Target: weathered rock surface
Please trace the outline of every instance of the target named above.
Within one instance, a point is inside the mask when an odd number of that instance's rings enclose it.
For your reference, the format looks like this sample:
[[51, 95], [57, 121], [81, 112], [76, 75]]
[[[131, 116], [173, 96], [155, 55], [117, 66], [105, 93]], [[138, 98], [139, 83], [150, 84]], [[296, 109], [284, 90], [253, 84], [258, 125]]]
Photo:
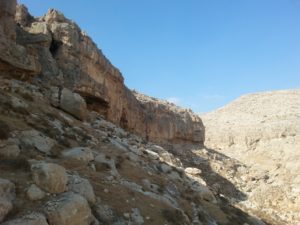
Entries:
[[50, 153], [51, 155], [51, 150], [54, 146], [56, 143], [54, 140], [46, 136], [35, 130], [27, 130], [22, 132], [21, 137], [22, 143], [31, 147], [33, 147], [42, 152], [49, 155]]
[[[300, 90], [288, 90], [286, 91], [278, 91], [246, 95], [238, 99], [226, 106], [214, 112], [204, 115], [203, 118], [206, 129], [206, 146], [219, 151], [228, 156], [236, 159], [249, 166], [256, 171], [256, 175], [252, 173], [243, 177], [246, 187], [250, 192], [248, 201], [245, 203], [248, 207], [265, 212], [272, 217], [278, 217], [290, 225], [300, 221], [300, 200], [299, 196], [300, 190], [300, 178], [299, 174], [300, 168]], [[263, 178], [262, 182], [257, 182], [253, 188], [250, 184], [252, 179], [259, 179]]]
[[66, 88], [63, 88], [62, 92], [61, 90], [60, 102], [59, 106], [64, 110], [79, 119], [84, 120], [85, 120], [86, 116], [86, 104], [84, 99], [78, 94], [73, 92]]
[[16, 44], [16, 24], [14, 19], [16, 11], [16, 0], [7, 1], [5, 0], [1, 0], [0, 3], [0, 75], [9, 77], [18, 76], [20, 79], [24, 76], [36, 75], [40, 70], [40, 65], [36, 59], [33, 53], [29, 52], [29, 51], [26, 47]]
[[46, 163], [43, 162], [39, 163], [33, 164], [31, 168], [34, 182], [41, 188], [46, 191], [50, 193], [61, 193], [67, 190], [67, 175], [65, 169], [61, 166], [51, 163]]
[[50, 225], [90, 225], [94, 220], [94, 219], [91, 213], [91, 209], [89, 207], [88, 203], [81, 195], [75, 194], [71, 192], [67, 192], [50, 201], [46, 203], [45, 207], [45, 211], [47, 219]]
[[187, 109], [183, 109], [169, 102], [153, 98], [134, 92], [135, 97], [138, 99], [147, 113], [146, 121], [146, 134], [148, 139], [158, 142], [162, 139], [166, 142], [187, 142], [204, 143], [204, 130], [202, 122], [200, 117], [196, 116], [192, 111]]

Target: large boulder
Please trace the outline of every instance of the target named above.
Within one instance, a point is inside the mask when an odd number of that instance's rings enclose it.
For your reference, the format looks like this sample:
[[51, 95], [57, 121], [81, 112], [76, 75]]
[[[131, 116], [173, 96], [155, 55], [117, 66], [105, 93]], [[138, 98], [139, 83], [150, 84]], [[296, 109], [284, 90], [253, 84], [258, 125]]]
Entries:
[[91, 210], [86, 199], [81, 196], [82, 195], [75, 194], [71, 192], [67, 192], [50, 201], [46, 203], [44, 209], [49, 225], [90, 225], [94, 221], [94, 217], [92, 215]]
[[67, 190], [67, 176], [65, 168], [56, 164], [50, 163], [41, 162], [39, 163], [33, 164], [31, 168], [34, 182], [42, 189], [50, 193], [61, 193]]
[[86, 112], [87, 108], [85, 100], [78, 94], [73, 92], [66, 88], [63, 88], [62, 92], [61, 90], [60, 101], [60, 105], [59, 103], [60, 108], [69, 113], [75, 117], [81, 120], [85, 120], [87, 111]]
[[87, 115], [87, 106], [84, 98], [79, 94], [74, 92], [67, 88], [62, 88], [53, 86], [51, 87], [50, 100], [51, 104], [55, 107], [58, 107], [80, 120], [85, 120]]
[[28, 146], [33, 147], [39, 151], [48, 155], [52, 154], [51, 153], [52, 148], [55, 146], [56, 142], [56, 141], [48, 137], [36, 130], [26, 130], [21, 133], [21, 142], [26, 146]]

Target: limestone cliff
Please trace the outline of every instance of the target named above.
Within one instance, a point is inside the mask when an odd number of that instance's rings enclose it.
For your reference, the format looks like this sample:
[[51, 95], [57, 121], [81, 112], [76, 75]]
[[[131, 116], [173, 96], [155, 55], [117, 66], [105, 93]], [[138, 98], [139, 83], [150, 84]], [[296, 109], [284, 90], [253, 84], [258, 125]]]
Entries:
[[[136, 97], [124, 84], [124, 78], [118, 69], [114, 67], [92, 40], [72, 21], [64, 17], [62, 13], [52, 9], [43, 17], [37, 18], [32, 17], [25, 6], [18, 6], [14, 23], [14, 16], [16, 9], [16, 1], [1, 1], [1, 10], [3, 10], [1, 22], [2, 31], [7, 35], [1, 38], [3, 42], [0, 58], [1, 62], [1, 74], [8, 76], [31, 77], [40, 79], [46, 85], [69, 89], [81, 95], [85, 99], [88, 109], [97, 111], [109, 120], [128, 130], [136, 133], [146, 138], [160, 142], [183, 142], [190, 141], [201, 144], [204, 140], [204, 131], [201, 119], [188, 110], [184, 113], [172, 110], [166, 102], [160, 102], [145, 104], [145, 99], [141, 102]], [[13, 54], [4, 52], [12, 51]], [[178, 124], [174, 128], [173, 124]]]

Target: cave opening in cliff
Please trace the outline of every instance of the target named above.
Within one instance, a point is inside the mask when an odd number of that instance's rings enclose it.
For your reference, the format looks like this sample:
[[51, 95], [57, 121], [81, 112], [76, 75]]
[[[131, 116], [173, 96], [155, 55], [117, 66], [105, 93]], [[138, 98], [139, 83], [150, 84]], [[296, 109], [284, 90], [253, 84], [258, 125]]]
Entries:
[[52, 41], [49, 49], [53, 57], [55, 57], [55, 56], [57, 53], [60, 47], [60, 45], [61, 47], [63, 43], [61, 41], [53, 40]]
[[87, 107], [89, 110], [97, 112], [102, 115], [106, 118], [107, 118], [107, 115], [109, 107], [109, 103], [105, 100], [101, 98], [93, 96], [87, 95], [81, 95], [84, 96], [87, 106]]

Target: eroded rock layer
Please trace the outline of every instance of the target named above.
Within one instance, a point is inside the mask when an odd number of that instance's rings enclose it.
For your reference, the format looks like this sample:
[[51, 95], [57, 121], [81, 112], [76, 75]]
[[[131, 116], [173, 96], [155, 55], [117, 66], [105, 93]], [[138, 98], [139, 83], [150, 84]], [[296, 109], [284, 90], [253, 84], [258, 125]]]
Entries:
[[[60, 89], [67, 88], [79, 94], [85, 99], [88, 109], [97, 111], [109, 120], [121, 126], [146, 138], [160, 142], [181, 142], [190, 141], [201, 144], [204, 140], [204, 131], [201, 119], [188, 110], [182, 115], [179, 109], [174, 111], [164, 102], [158, 101], [154, 104], [150, 100], [146, 105], [144, 98], [142, 104], [124, 84], [124, 78], [118, 69], [113, 66], [87, 34], [80, 29], [76, 23], [64, 17], [63, 13], [50, 9], [44, 17], [36, 18], [32, 17], [25, 6], [19, 5], [16, 9], [16, 1], [8, 1], [2, 0], [1, 9], [0, 39], [1, 43], [0, 60], [0, 71], [2, 75], [10, 77], [41, 79], [44, 85], [51, 86], [56, 86]], [[171, 126], [175, 121], [179, 123], [178, 127]], [[159, 123], [163, 120], [166, 127]]]

